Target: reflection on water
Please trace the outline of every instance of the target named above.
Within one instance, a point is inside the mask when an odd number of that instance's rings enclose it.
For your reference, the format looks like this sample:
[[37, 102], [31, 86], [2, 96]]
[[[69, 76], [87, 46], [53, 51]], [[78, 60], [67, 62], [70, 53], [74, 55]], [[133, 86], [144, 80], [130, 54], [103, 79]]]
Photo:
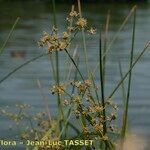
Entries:
[[[52, 24], [52, 13], [51, 4], [24, 2], [23, 3], [17, 2], [12, 3], [0, 3], [0, 12], [1, 16], [0, 21], [0, 40], [1, 46], [6, 37], [14, 21], [18, 16], [21, 17], [19, 23], [7, 45], [5, 51], [1, 57], [0, 55], [0, 78], [2, 78], [15, 67], [29, 59], [35, 57], [43, 51], [37, 47], [37, 41], [40, 37], [43, 30], [49, 31]], [[31, 111], [38, 111], [44, 109], [44, 104], [38, 88], [36, 80], [39, 79], [44, 90], [44, 94], [49, 100], [49, 104], [53, 113], [56, 111], [56, 101], [49, 93], [49, 86], [53, 83], [52, 78], [52, 72], [50, 67], [49, 57], [45, 57], [36, 61], [21, 69], [0, 85], [0, 106], [3, 107], [10, 104], [13, 111], [13, 106], [17, 103], [30, 103], [35, 108]], [[134, 70], [132, 91], [130, 107], [130, 126], [134, 132], [140, 133], [150, 137], [150, 118], [149, 120], [150, 112], [150, 100], [149, 102], [150, 94], [150, 72], [149, 68], [150, 62], [150, 56], [148, 52], [138, 64]], [[118, 68], [118, 60], [120, 59], [122, 62], [123, 71], [126, 72], [128, 68], [129, 52], [131, 48], [132, 20], [130, 20], [119, 36], [119, 37], [111, 49], [109, 53], [107, 66], [108, 70], [106, 74], [106, 94], [109, 93], [120, 78]], [[98, 29], [100, 25], [104, 24], [108, 9], [111, 13], [111, 17], [109, 29], [109, 42], [114, 35], [131, 8], [133, 5], [123, 4], [83, 4], [83, 13], [88, 19], [88, 24], [94, 24]], [[150, 4], [139, 4], [138, 9], [137, 18], [135, 55], [136, 57], [138, 53], [144, 46], [145, 42], [149, 40], [150, 30]], [[90, 62], [91, 68], [95, 67], [98, 60], [97, 52], [98, 50], [98, 35], [91, 37], [87, 34], [87, 42], [88, 58]], [[57, 15], [59, 30], [61, 32], [65, 30], [65, 18], [71, 6], [65, 5], [61, 5], [57, 4]], [[8, 120], [0, 117], [1, 121], [0, 129], [1, 137], [5, 137], [9, 136], [13, 137], [15, 133], [7, 132]], [[78, 49], [81, 53], [80, 58], [80, 67], [83, 73], [84, 72], [83, 59], [83, 52], [81, 44], [81, 38], [79, 35], [72, 46], [75, 47], [78, 43]], [[60, 57], [62, 63], [61, 70], [61, 80], [66, 74], [66, 62], [65, 55], [61, 52]], [[118, 92], [114, 98], [120, 107], [122, 103], [121, 96], [121, 92]], [[119, 116], [122, 112], [120, 110]]]

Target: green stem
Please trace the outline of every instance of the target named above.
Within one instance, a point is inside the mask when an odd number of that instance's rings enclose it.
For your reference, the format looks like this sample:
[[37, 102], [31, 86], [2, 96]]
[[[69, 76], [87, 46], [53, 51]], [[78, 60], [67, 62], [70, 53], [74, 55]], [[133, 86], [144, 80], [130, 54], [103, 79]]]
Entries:
[[[135, 7], [135, 5], [131, 10], [127, 16], [124, 20], [123, 22], [116, 33], [113, 37], [112, 39], [108, 45], [105, 53], [104, 53], [102, 58], [104, 59], [104, 58], [109, 51], [112, 46], [117, 39], [119, 34], [120, 34], [121, 31], [124, 27], [129, 19], [132, 15], [134, 11]], [[96, 71], [99, 66], [99, 62], [98, 62], [94, 70], [94, 75]]]
[[[121, 85], [122, 91], [123, 105], [125, 109], [126, 94], [126, 92], [124, 83], [123, 81]], [[121, 62], [119, 60], [119, 65], [118, 63], [119, 66], [119, 70], [121, 79], [122, 81], [123, 76], [122, 65], [121, 67]]]
[[[130, 97], [131, 85], [132, 73], [132, 69], [129, 74], [128, 85], [127, 93], [127, 97], [125, 109], [124, 120], [123, 131], [122, 135], [123, 133], [123, 140], [125, 138], [126, 134], [127, 126], [128, 116], [129, 102]], [[131, 68], [132, 67], [134, 51], [135, 36], [136, 19], [136, 9], [135, 7], [134, 16], [133, 25], [132, 40], [132, 44], [130, 58], [130, 63], [129, 68]]]
[[84, 29], [82, 29], [82, 33], [83, 43], [84, 53], [86, 66], [87, 74], [89, 77], [89, 72], [88, 61], [87, 50], [86, 45], [85, 34]]
[[127, 72], [123, 77], [122, 80], [120, 80], [116, 87], [114, 89], [108, 97], [108, 99], [111, 98], [118, 89], [120, 86], [124, 81], [129, 74], [132, 70], [136, 64], [138, 62], [145, 52], [150, 45], [150, 40], [146, 45], [145, 47], [136, 59], [133, 63], [129, 70]]
[[100, 99], [98, 94], [96, 85], [94, 79], [92, 72], [91, 74], [91, 80], [92, 80], [95, 93], [99, 106], [102, 105], [100, 103]]
[[105, 84], [105, 78], [106, 68], [106, 64], [107, 54], [106, 52], [107, 50], [108, 35], [108, 31], [109, 25], [110, 15], [110, 11], [108, 11], [106, 22], [105, 27], [104, 41], [104, 49], [103, 54], [105, 54], [106, 53], [106, 55], [104, 55], [103, 60], [103, 74], [104, 80], [103, 78]]
[[15, 69], [10, 72], [4, 77], [0, 80], [0, 84], [13, 74], [20, 69], [30, 63], [40, 58], [49, 54], [50, 53], [43, 53], [45, 54], [38, 55], [38, 56], [33, 58], [29, 60], [17, 67]]
[[4, 43], [0, 49], [0, 56], [4, 50], [5, 47], [7, 43], [15, 28], [20, 18], [18, 16], [12, 27]]
[[[100, 70], [99, 68], [100, 73], [100, 77], [101, 91], [101, 95], [103, 110], [103, 115], [104, 119], [103, 128], [103, 135], [106, 135], [107, 131], [106, 122], [106, 118], [105, 105], [105, 101], [104, 88], [104, 84], [103, 71], [103, 67], [102, 52], [102, 46], [101, 37], [101, 33], [100, 33], [99, 48], [99, 56]], [[105, 150], [107, 150], [107, 142], [105, 142]]]
[[67, 50], [66, 48], [65, 51], [73, 63], [77, 70], [80, 76], [84, 83], [84, 78], [81, 73], [77, 65], [74, 60], [70, 54]]
[[[61, 122], [62, 117], [61, 116], [63, 115], [63, 111], [61, 103], [61, 99], [59, 94], [57, 94], [57, 98], [58, 108], [59, 113], [58, 111], [58, 119], [59, 129], [61, 132], [62, 128], [62, 120]], [[55, 52], [56, 64], [56, 83], [59, 87], [60, 81], [60, 80], [59, 77], [60, 79], [59, 72], [59, 56], [58, 51]], [[55, 0], [52, 0], [53, 10], [53, 15], [54, 27], [57, 28], [56, 15], [56, 11]]]
[[[88, 61], [87, 50], [86, 45], [85, 32], [83, 27], [82, 29], [82, 33], [83, 47], [84, 51], [85, 61], [87, 73], [88, 77], [90, 75], [89, 72]], [[80, 0], [76, 1], [78, 2], [78, 7], [80, 18], [82, 18], [82, 16], [81, 5]]]

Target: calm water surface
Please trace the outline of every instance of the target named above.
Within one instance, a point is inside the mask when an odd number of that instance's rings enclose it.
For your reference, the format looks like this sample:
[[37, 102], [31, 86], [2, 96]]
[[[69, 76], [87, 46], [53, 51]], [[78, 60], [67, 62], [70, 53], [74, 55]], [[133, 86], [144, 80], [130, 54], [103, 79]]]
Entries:
[[[43, 52], [43, 50], [38, 48], [37, 43], [43, 30], [49, 31], [52, 25], [52, 8], [51, 4], [38, 3], [29, 3], [25, 2], [21, 3], [17, 2], [5, 3], [0, 2], [0, 44], [2, 45], [14, 21], [18, 16], [21, 18], [14, 32], [5, 49], [5, 52], [0, 57], [0, 80], [15, 67]], [[43, 57], [18, 71], [0, 85], [0, 105], [2, 108], [9, 105], [11, 111], [14, 111], [14, 105], [17, 103], [24, 103], [31, 104], [34, 108], [29, 112], [37, 112], [45, 109], [42, 96], [37, 85], [37, 79], [41, 80], [40, 81], [45, 95], [49, 101], [49, 106], [51, 109], [53, 115], [56, 110], [56, 101], [49, 92], [50, 85], [53, 84], [52, 75], [49, 59], [48, 57]], [[131, 100], [129, 112], [130, 116], [129, 120], [129, 124], [131, 131], [145, 136], [150, 138], [150, 63], [150, 53], [148, 52], [137, 65], [134, 70], [132, 85]], [[118, 66], [118, 61], [122, 61], [122, 67], [124, 74], [128, 69], [129, 52], [131, 48], [132, 22], [132, 18], [118, 36], [118, 38], [112, 47], [107, 59], [106, 86], [106, 95], [110, 95], [109, 94], [117, 82], [120, 78]], [[109, 42], [117, 31], [125, 17], [129, 12], [133, 5], [123, 4], [85, 4], [83, 7], [83, 14], [87, 17], [89, 25], [97, 27], [105, 23], [107, 12], [110, 9], [111, 15], [109, 30]], [[150, 4], [139, 4], [138, 8], [137, 17], [135, 49], [135, 58], [144, 46], [145, 42], [150, 39]], [[98, 34], [92, 37], [86, 34], [88, 56], [90, 67], [93, 68], [96, 66], [98, 59], [97, 50], [98, 52]], [[65, 4], [66, 5], [57, 4], [57, 16], [59, 31], [61, 32], [65, 31], [65, 18], [70, 10], [70, 6]], [[8, 125], [12, 123], [5, 118], [1, 117], [0, 130], [0, 138], [5, 137], [14, 137], [17, 132], [8, 132]], [[79, 34], [74, 42], [72, 48], [78, 46], [78, 51], [80, 51], [80, 67], [83, 73], [85, 71], [83, 61], [84, 55], [83, 57], [82, 39]], [[65, 74], [66, 76], [67, 66], [65, 54], [61, 53], [60, 55], [61, 67], [61, 79], [63, 80]], [[10, 55], [15, 51], [24, 51], [26, 57], [22, 58], [14, 58]], [[114, 97], [114, 101], [118, 103], [119, 107], [122, 108], [121, 91], [118, 91]], [[122, 112], [119, 110], [119, 117]], [[95, 77], [98, 81], [98, 76]]]

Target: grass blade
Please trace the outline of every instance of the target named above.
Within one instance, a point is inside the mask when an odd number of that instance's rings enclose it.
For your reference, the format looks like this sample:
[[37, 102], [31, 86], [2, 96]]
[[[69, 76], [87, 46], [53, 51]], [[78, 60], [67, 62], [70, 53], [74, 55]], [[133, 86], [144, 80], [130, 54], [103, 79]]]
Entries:
[[4, 43], [0, 49], [0, 56], [4, 50], [5, 47], [7, 43], [10, 38], [10, 37], [12, 34], [20, 18], [18, 16], [12, 27]]
[[52, 122], [52, 120], [50, 110], [48, 106], [48, 100], [46, 96], [45, 97], [44, 92], [42, 88], [41, 83], [39, 79], [37, 79], [37, 84], [40, 91], [40, 93], [43, 98], [45, 106], [47, 113], [49, 121], [50, 126]]
[[83, 76], [80, 71], [76, 63], [70, 54], [67, 50], [66, 48], [65, 51], [74, 65], [76, 68], [80, 76], [84, 83], [84, 79]]
[[[125, 107], [126, 98], [126, 94], [124, 82], [122, 82], [121, 86], [122, 90], [122, 94], [123, 102], [123, 106]], [[123, 79], [123, 73], [121, 63], [119, 60], [119, 69], [121, 80]]]
[[105, 54], [106, 52], [106, 54], [104, 57], [103, 60], [103, 72], [104, 82], [105, 84], [105, 79], [106, 65], [106, 59], [107, 55], [106, 51], [107, 51], [108, 35], [108, 31], [110, 19], [110, 12], [109, 10], [107, 16], [105, 26], [104, 40], [104, 48], [103, 53]]
[[[57, 94], [57, 98], [58, 110], [58, 124], [60, 132], [62, 129], [62, 123], [61, 118], [63, 118], [63, 109], [60, 96], [61, 95]], [[58, 51], [55, 52], [56, 66], [56, 84], [59, 85], [60, 83], [60, 77], [59, 72], [60, 74], [59, 67], [59, 55]], [[56, 11], [55, 0], [52, 0], [53, 12], [53, 18], [54, 26], [57, 30], [57, 26]]]
[[[88, 77], [89, 75], [89, 71], [88, 62], [87, 49], [86, 45], [85, 32], [83, 27], [82, 30], [82, 34], [83, 46], [85, 59], [86, 69]], [[80, 0], [77, 0], [78, 4], [78, 8], [80, 17], [81, 19], [82, 17], [81, 5]]]
[[[100, 77], [101, 91], [101, 95], [103, 110], [103, 117], [106, 121], [106, 113], [105, 110], [106, 112], [105, 107], [105, 101], [104, 88], [104, 84], [103, 71], [103, 67], [102, 52], [102, 46], [101, 37], [101, 33], [100, 33], [99, 48], [99, 58], [100, 68], [99, 69], [100, 73]], [[106, 122], [105, 120], [104, 122], [103, 125], [103, 135], [106, 135], [107, 133], [107, 129]], [[107, 142], [105, 142], [105, 150], [107, 150]]]
[[40, 58], [49, 54], [50, 53], [43, 53], [45, 54], [38, 55], [38, 56], [31, 59], [22, 64], [14, 69], [5, 76], [0, 80], [0, 84], [13, 74], [17, 71], [19, 70], [30, 63]]
[[[131, 85], [132, 73], [132, 69], [129, 74], [128, 85], [127, 94], [126, 99], [127, 97], [126, 103], [124, 115], [124, 119], [123, 124], [122, 133], [123, 139], [125, 138], [126, 134], [127, 127], [128, 115], [129, 101], [130, 97]], [[136, 6], [135, 8], [134, 15], [133, 26], [132, 41], [132, 45], [130, 57], [130, 64], [129, 68], [133, 67], [132, 66], [133, 60], [134, 50], [135, 36], [136, 19]]]
[[140, 59], [146, 51], [150, 45], [150, 40], [145, 46], [141, 53], [139, 55], [133, 63], [129, 70], [127, 72], [123, 77], [122, 80], [120, 80], [116, 87], [114, 89], [108, 97], [108, 99], [111, 98], [118, 89], [120, 86], [124, 81], [129, 74], [132, 70], [136, 64]]
[[[116, 33], [113, 37], [107, 48], [105, 53], [103, 55], [102, 59], [104, 59], [104, 58], [109, 51], [113, 44], [117, 39], [119, 34], [126, 24], [131, 16], [132, 16], [133, 12], [134, 12], [135, 6], [131, 9], [131, 10], [127, 16], [124, 20], [120, 27]], [[94, 75], [99, 66], [99, 62], [98, 62], [93, 72], [94, 72]]]

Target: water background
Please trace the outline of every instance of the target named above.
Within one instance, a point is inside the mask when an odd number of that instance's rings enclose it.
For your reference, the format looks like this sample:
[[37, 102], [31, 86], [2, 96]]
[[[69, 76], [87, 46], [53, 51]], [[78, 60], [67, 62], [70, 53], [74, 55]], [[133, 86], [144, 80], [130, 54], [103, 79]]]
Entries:
[[[0, 46], [6, 38], [15, 19], [19, 16], [20, 20], [11, 38], [6, 46], [5, 51], [0, 57], [0, 80], [12, 70], [12, 69], [26, 61], [40, 54], [44, 51], [37, 46], [37, 42], [41, 36], [43, 31], [50, 31], [52, 24], [52, 8], [51, 3], [34, 2], [0, 2]], [[33, 109], [28, 111], [31, 113], [37, 112], [45, 109], [45, 105], [43, 102], [43, 98], [40, 93], [37, 83], [38, 78], [40, 81], [45, 95], [49, 101], [49, 106], [53, 115], [56, 111], [56, 100], [51, 95], [49, 91], [50, 85], [54, 83], [52, 77], [52, 71], [50, 66], [49, 57], [44, 57], [32, 63], [31, 63], [18, 71], [0, 85], [0, 107], [3, 108], [9, 105], [10, 107], [10, 111], [15, 111], [14, 106], [16, 104], [26, 103], [32, 105]], [[149, 140], [150, 134], [150, 67], [150, 54], [148, 51], [139, 63], [135, 67], [133, 75], [130, 107], [129, 112], [129, 126], [131, 131], [144, 136]], [[122, 64], [122, 69], [125, 74], [128, 69], [129, 54], [131, 47], [131, 37], [132, 33], [133, 19], [130, 20], [121, 32], [108, 55], [107, 61], [106, 84], [106, 95], [108, 95], [116, 84], [120, 79], [118, 64], [119, 59]], [[109, 41], [110, 41], [119, 28], [125, 17], [129, 12], [133, 5], [133, 4], [116, 4], [85, 4], [82, 6], [83, 10], [83, 14], [88, 20], [88, 24], [99, 29], [105, 23], [108, 10], [110, 10], [111, 14], [109, 30]], [[150, 4], [145, 3], [145, 4], [140, 3], [138, 6], [136, 31], [135, 46], [135, 58], [143, 48], [145, 44], [150, 38]], [[94, 36], [86, 35], [86, 39], [89, 63], [91, 69], [96, 66], [98, 59], [98, 33]], [[70, 5], [64, 4], [57, 4], [57, 17], [59, 32], [65, 31], [65, 19], [70, 9]], [[0, 138], [14, 137], [16, 135], [16, 131], [8, 132], [8, 126], [13, 122], [1, 116], [0, 131]], [[72, 50], [77, 46], [80, 53], [80, 69], [85, 73], [84, 59], [82, 43], [82, 39], [80, 35], [78, 35], [72, 46]], [[66, 55], [63, 53], [60, 54], [61, 68], [61, 79], [63, 80], [67, 70], [68, 65], [66, 62]], [[25, 51], [25, 58], [11, 58], [11, 51]], [[121, 92], [119, 90], [113, 98], [120, 108], [122, 108]], [[97, 84], [98, 82], [98, 76], [96, 76]], [[122, 112], [119, 110], [119, 117]]]

